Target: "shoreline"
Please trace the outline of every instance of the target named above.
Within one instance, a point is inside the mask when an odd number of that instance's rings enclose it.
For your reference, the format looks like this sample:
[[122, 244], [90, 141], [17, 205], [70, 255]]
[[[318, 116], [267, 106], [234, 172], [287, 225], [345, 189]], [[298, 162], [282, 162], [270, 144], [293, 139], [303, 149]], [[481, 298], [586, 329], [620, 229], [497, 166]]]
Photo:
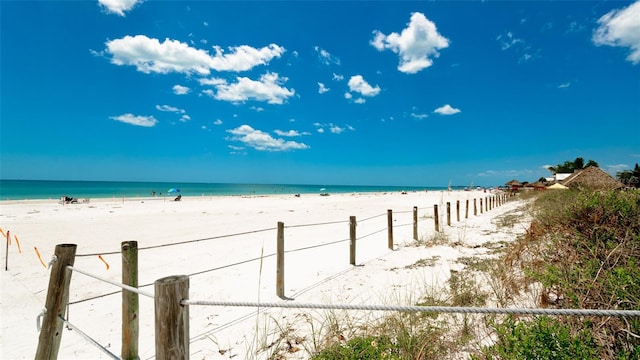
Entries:
[[[448, 193], [463, 192], [467, 193], [480, 192], [479, 190], [452, 189], [450, 190], [444, 189], [430, 190], [391, 191], [369, 191], [347, 192], [327, 192], [325, 196], [320, 193], [288, 193], [240, 194], [212, 194], [190, 195], [182, 195], [181, 200], [188, 200], [209, 199], [224, 198], [249, 198], [272, 197], [315, 197], [347, 196], [382, 195], [394, 194], [403, 195], [419, 193], [437, 193], [444, 192]], [[89, 204], [93, 202], [124, 201], [124, 202], [139, 201], [161, 201], [168, 202], [173, 201], [177, 195], [158, 195], [156, 196], [124, 196], [94, 197], [88, 198], [82, 197], [76, 198], [79, 200], [88, 200], [87, 202], [69, 203], [63, 205], [74, 205]], [[57, 198], [34, 198], [12, 199], [0, 199], [0, 204], [43, 203], [61, 203], [61, 197]], [[501, 190], [487, 189], [485, 194], [489, 195], [502, 192]]]
[[35, 180], [0, 180], [0, 201], [9, 200], [19, 200], [42, 199], [54, 200], [64, 196], [75, 198], [144, 198], [169, 195], [167, 189], [180, 189], [183, 196], [229, 196], [258, 195], [317, 194], [326, 193], [335, 194], [359, 192], [382, 192], [460, 190], [471, 189], [471, 186], [408, 186], [386, 185], [325, 185], [303, 184], [255, 184], [233, 183], [198, 183], [130, 182], [102, 181], [57, 181]]

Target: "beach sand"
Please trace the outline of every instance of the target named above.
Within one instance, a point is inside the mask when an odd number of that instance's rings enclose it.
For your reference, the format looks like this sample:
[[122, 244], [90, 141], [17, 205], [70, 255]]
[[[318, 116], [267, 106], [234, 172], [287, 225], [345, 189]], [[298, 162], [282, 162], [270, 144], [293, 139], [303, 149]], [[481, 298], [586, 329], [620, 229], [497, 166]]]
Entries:
[[[286, 297], [302, 303], [410, 305], [427, 292], [446, 288], [451, 270], [460, 270], [465, 266], [456, 260], [463, 257], [490, 256], [490, 244], [512, 241], [527, 228], [526, 215], [522, 215], [520, 225], [500, 229], [495, 220], [505, 214], [521, 214], [523, 202], [514, 200], [474, 215], [473, 200], [491, 196], [480, 191], [432, 191], [428, 192], [337, 194], [321, 196], [315, 194], [211, 197], [184, 197], [178, 203], [171, 198], [93, 199], [88, 203], [63, 205], [53, 200], [7, 201], [0, 203], [0, 226], [4, 232], [10, 231], [12, 242], [8, 249], [8, 271], [2, 270], [0, 359], [30, 359], [34, 357], [38, 341], [37, 318], [44, 307], [50, 271], [43, 267], [34, 248], [38, 249], [44, 262], [48, 263], [57, 244], [78, 244], [74, 268], [119, 283], [122, 277], [120, 248], [123, 241], [137, 241], [139, 249], [139, 282], [141, 290], [152, 294], [154, 280], [173, 275], [190, 275], [190, 299], [207, 301], [276, 302], [286, 301], [276, 296], [276, 246], [278, 222], [284, 222], [285, 256], [284, 288]], [[306, 358], [312, 337], [311, 318], [318, 325], [326, 312], [319, 310], [200, 306], [190, 306], [190, 353], [192, 359], [231, 359], [266, 358], [275, 351], [283, 329], [302, 343], [295, 345], [302, 350], [289, 354], [289, 358]], [[118, 287], [74, 271], [71, 278], [68, 321], [116, 355], [120, 357], [122, 296]], [[74, 331], [64, 328], [59, 355], [60, 359], [106, 359], [110, 358]], [[154, 299], [140, 295], [140, 359], [154, 358]], [[435, 236], [433, 205], [438, 205], [441, 232], [446, 235], [447, 243], [428, 247], [419, 244]], [[349, 216], [356, 216], [357, 245], [356, 266], [349, 264]], [[393, 211], [394, 250], [388, 249], [387, 212]], [[413, 238], [413, 207], [418, 207], [418, 243]], [[446, 201], [451, 203], [451, 226], [447, 226]], [[460, 222], [456, 216], [456, 201], [460, 201]], [[465, 220], [466, 200], [470, 203], [469, 218]], [[411, 266], [422, 263], [430, 258], [430, 265]], [[19, 238], [21, 254], [14, 238]]]

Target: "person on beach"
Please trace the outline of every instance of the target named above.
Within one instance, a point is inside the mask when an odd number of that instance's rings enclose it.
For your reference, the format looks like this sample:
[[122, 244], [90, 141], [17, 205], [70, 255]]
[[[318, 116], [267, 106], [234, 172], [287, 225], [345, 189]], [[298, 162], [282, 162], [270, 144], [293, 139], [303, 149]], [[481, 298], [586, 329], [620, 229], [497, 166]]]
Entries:
[[76, 203], [79, 201], [75, 198], [69, 197], [65, 195], [63, 198], [64, 203], [68, 204], [71, 203]]

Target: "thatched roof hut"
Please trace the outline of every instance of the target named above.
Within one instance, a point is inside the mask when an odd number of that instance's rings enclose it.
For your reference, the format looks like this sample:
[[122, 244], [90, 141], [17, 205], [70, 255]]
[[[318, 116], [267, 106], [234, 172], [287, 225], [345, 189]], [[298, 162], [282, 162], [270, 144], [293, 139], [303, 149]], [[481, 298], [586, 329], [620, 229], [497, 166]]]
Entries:
[[583, 188], [603, 190], [618, 189], [625, 186], [619, 181], [615, 179], [598, 167], [594, 166], [590, 166], [586, 168], [576, 172], [562, 181], [562, 184], [570, 188]]
[[527, 184], [527, 187], [530, 187], [534, 189], [535, 190], [545, 190], [546, 188], [546, 184], [540, 181], [536, 181], [536, 182], [529, 184]]
[[505, 184], [507, 186], [518, 186], [518, 187], [522, 186], [522, 183], [514, 179], [510, 181]]
[[505, 184], [507, 186], [512, 190], [510, 191], [518, 191], [521, 186], [524, 185], [515, 179], [510, 181]]

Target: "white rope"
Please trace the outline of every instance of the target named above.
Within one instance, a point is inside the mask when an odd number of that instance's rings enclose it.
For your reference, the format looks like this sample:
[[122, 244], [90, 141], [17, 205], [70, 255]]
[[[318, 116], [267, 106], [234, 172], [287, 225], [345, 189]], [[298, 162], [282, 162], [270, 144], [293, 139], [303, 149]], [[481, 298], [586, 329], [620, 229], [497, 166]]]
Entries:
[[65, 319], [61, 316], [59, 316], [59, 317], [69, 329], [76, 331], [79, 335], [102, 351], [113, 359], [120, 360], [120, 358], [109, 351], [107, 348], [100, 344], [85, 333], [70, 323]]
[[181, 305], [231, 306], [242, 307], [296, 308], [313, 309], [352, 310], [387, 311], [418, 312], [443, 313], [467, 313], [500, 314], [539, 315], [559, 315], [582, 316], [602, 316], [623, 317], [627, 316], [640, 317], [640, 310], [613, 310], [591, 309], [552, 309], [530, 308], [498, 308], [464, 307], [426, 306], [394, 306], [355, 304], [310, 304], [290, 302], [270, 303], [244, 302], [203, 301], [197, 300], [182, 300]]
[[110, 284], [132, 292], [152, 298], [154, 298], [154, 295], [150, 293], [131, 286], [120, 283], [114, 282], [105, 278], [100, 277], [86, 272], [69, 265], [66, 267], [71, 270], [85, 275], [105, 282]]
[[43, 308], [40, 314], [37, 316], [36, 321], [37, 329], [39, 333], [41, 330], [41, 324], [42, 318], [46, 315], [47, 309], [45, 308]]
[[53, 254], [51, 259], [49, 263], [48, 264], [47, 269], [50, 269], [55, 262], [57, 262], [57, 255]]

